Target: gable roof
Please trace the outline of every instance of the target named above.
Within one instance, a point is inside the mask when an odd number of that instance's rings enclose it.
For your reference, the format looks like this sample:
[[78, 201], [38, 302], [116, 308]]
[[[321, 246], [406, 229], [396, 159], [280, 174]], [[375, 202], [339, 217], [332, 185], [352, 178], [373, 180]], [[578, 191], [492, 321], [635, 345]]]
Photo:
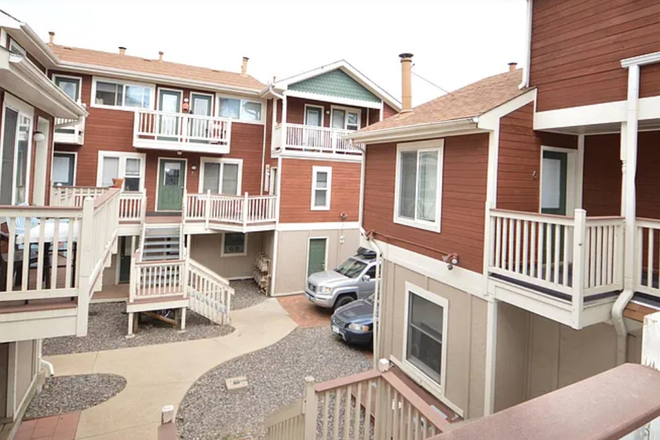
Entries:
[[63, 66], [70, 67], [81, 65], [117, 69], [124, 71], [150, 74], [196, 81], [247, 89], [257, 92], [266, 86], [249, 75], [189, 65], [133, 56], [59, 45], [52, 45], [51, 47], [60, 60]]
[[409, 112], [400, 113], [389, 118], [359, 130], [355, 135], [357, 135], [398, 128], [419, 126], [477, 117], [523, 94], [530, 89], [519, 89], [522, 78], [522, 68], [517, 70], [485, 78], [455, 91], [418, 106]]
[[[276, 81], [272, 86], [278, 90], [295, 90], [301, 86], [306, 89], [312, 88], [316, 90], [304, 90], [306, 92], [318, 95], [334, 96], [328, 93], [336, 93], [331, 90], [337, 85], [331, 82], [338, 81], [346, 77], [354, 81], [356, 85], [361, 87], [372, 96], [365, 95], [362, 91], [355, 101], [372, 102], [377, 102], [374, 97], [379, 101], [382, 100], [397, 111], [401, 111], [401, 105], [399, 101], [345, 60], [342, 59], [326, 65]], [[351, 85], [351, 90], [347, 93], [358, 93]], [[343, 72], [344, 75], [335, 73], [331, 75], [327, 76], [330, 72]], [[344, 94], [336, 97], [346, 98], [345, 94], [347, 92], [345, 87]], [[322, 92], [317, 88], [324, 85], [324, 89]], [[326, 86], [330, 85], [330, 92]]]

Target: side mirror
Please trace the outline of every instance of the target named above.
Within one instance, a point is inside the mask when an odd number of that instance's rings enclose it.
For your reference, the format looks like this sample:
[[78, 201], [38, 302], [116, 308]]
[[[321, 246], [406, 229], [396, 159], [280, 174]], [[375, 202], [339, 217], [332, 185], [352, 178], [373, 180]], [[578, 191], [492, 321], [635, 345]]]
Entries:
[[370, 275], [365, 274], [362, 278], [363, 283], [364, 282], [368, 282], [372, 280], [371, 279]]

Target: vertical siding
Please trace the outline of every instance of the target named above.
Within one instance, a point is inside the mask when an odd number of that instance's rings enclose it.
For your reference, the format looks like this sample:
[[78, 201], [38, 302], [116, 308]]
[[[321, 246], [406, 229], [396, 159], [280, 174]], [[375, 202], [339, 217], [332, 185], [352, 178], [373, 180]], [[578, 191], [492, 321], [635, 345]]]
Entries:
[[546, 146], [569, 148], [577, 148], [577, 137], [573, 136], [551, 133], [535, 132], [533, 128], [533, 102], [501, 118], [500, 123], [500, 134], [498, 164], [497, 207], [503, 209], [531, 212], [539, 212], [541, 147]]
[[[660, 21], [660, 4], [654, 0], [575, 0], [571, 1], [535, 0], [533, 15], [530, 77], [531, 85], [538, 87], [538, 111], [626, 100], [627, 70], [621, 67], [619, 60], [660, 50], [660, 33], [656, 31]], [[643, 68], [641, 97], [654, 96], [660, 94], [660, 67]]]
[[450, 137], [445, 139], [442, 194], [441, 233], [423, 230], [393, 223], [396, 162], [396, 144], [368, 145], [367, 152], [364, 215], [364, 228], [385, 235], [377, 237], [396, 245], [440, 260], [443, 252], [459, 254], [461, 267], [478, 272], [482, 271], [484, 221], [485, 213], [488, 138], [487, 134]]
[[[358, 220], [361, 164], [345, 162], [296, 159], [282, 159], [280, 198], [280, 222], [287, 223], [330, 222], [341, 222], [341, 212], [346, 214], [346, 221], [353, 222]], [[332, 167], [331, 197], [330, 210], [326, 211], [311, 211], [313, 166]]]

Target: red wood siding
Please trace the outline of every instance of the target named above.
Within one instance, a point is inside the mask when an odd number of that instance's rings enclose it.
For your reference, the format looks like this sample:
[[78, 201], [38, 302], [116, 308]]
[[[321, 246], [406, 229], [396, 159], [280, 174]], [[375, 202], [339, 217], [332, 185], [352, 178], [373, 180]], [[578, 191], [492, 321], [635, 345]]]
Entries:
[[500, 122], [500, 135], [498, 163], [497, 208], [530, 212], [539, 212], [541, 147], [546, 146], [570, 148], [577, 148], [577, 137], [559, 134], [537, 132], [533, 131], [533, 102], [511, 113], [502, 118]]
[[[147, 194], [147, 210], [154, 211], [157, 173], [158, 167], [158, 157], [181, 158], [188, 159], [188, 167], [186, 187], [189, 192], [198, 192], [200, 157], [215, 155], [209, 154], [183, 153], [180, 157], [173, 151], [140, 150], [133, 147], [133, 112], [129, 111], [90, 107], [92, 76], [61, 72], [69, 75], [82, 77], [82, 101], [87, 104], [89, 114], [85, 124], [85, 144], [79, 147], [59, 144], [54, 148], [58, 151], [78, 151], [76, 185], [81, 186], [97, 186], [98, 151], [134, 152], [147, 154], [146, 166], [145, 187]], [[233, 122], [232, 127], [230, 154], [214, 156], [243, 159], [242, 191], [257, 195], [261, 193], [261, 171], [264, 143], [264, 125]], [[185, 96], [189, 96], [191, 90], [183, 89]], [[193, 165], [197, 167], [197, 171], [190, 170]]]
[[[280, 198], [280, 223], [336, 222], [342, 221], [341, 212], [347, 213], [345, 221], [358, 221], [359, 217], [360, 176], [361, 168], [361, 163], [354, 163], [297, 159], [282, 159]], [[332, 167], [331, 197], [330, 210], [326, 211], [311, 211], [312, 185], [313, 166]]]
[[[534, 0], [530, 77], [531, 85], [538, 87], [538, 111], [548, 110], [626, 100], [627, 70], [621, 67], [619, 60], [660, 50], [660, 34], [657, 30], [660, 23], [660, 4], [655, 0], [574, 0], [570, 1], [548, 0]], [[641, 97], [660, 95], [660, 67], [643, 68]]]
[[[638, 151], [638, 158], [636, 182], [637, 200], [637, 217], [660, 219], [660, 179], [658, 174], [658, 170], [660, 166], [660, 151], [658, 147], [660, 144], [660, 131], [655, 131], [651, 132], [642, 132], [639, 134]], [[618, 180], [619, 184], [621, 180], [619, 171], [619, 178], [613, 177], [614, 180]]]
[[378, 234], [376, 238], [388, 241], [395, 245], [438, 259], [442, 258], [442, 252], [458, 253], [460, 258], [460, 266], [481, 273], [483, 265], [484, 226], [488, 151], [488, 134], [446, 137], [444, 151], [441, 226], [441, 234], [393, 223], [394, 206], [396, 155], [396, 144], [369, 145], [367, 149], [364, 214], [364, 226], [366, 230], [374, 230]]
[[399, 112], [385, 103], [383, 105], [383, 119], [385, 119], [395, 115]]
[[586, 211], [588, 216], [605, 216], [620, 215], [621, 209], [621, 183], [620, 134], [608, 134], [609, 135], [586, 136], [585, 143], [583, 178], [583, 201], [582, 206]]
[[[342, 107], [342, 105], [319, 101], [307, 100], [299, 98], [289, 97], [287, 100], [287, 122], [295, 124], [304, 124], [305, 110], [305, 105], [309, 105], [320, 106], [324, 108], [323, 123], [323, 127], [330, 127], [331, 121], [331, 114], [330, 114], [332, 106]], [[360, 122], [362, 128], [366, 126], [367, 114], [368, 109], [364, 108], [346, 106], [346, 107], [355, 108], [361, 112], [361, 118]], [[370, 120], [370, 124], [375, 122]]]

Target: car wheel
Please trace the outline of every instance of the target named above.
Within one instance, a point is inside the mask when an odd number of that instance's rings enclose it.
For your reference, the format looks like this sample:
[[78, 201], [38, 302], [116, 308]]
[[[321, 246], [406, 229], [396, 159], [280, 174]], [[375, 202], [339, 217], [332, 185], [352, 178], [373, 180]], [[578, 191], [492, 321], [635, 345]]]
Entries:
[[354, 298], [350, 296], [341, 296], [343, 297], [338, 298], [335, 303], [333, 309], [334, 310], [336, 310], [341, 307], [355, 300], [354, 299]]

